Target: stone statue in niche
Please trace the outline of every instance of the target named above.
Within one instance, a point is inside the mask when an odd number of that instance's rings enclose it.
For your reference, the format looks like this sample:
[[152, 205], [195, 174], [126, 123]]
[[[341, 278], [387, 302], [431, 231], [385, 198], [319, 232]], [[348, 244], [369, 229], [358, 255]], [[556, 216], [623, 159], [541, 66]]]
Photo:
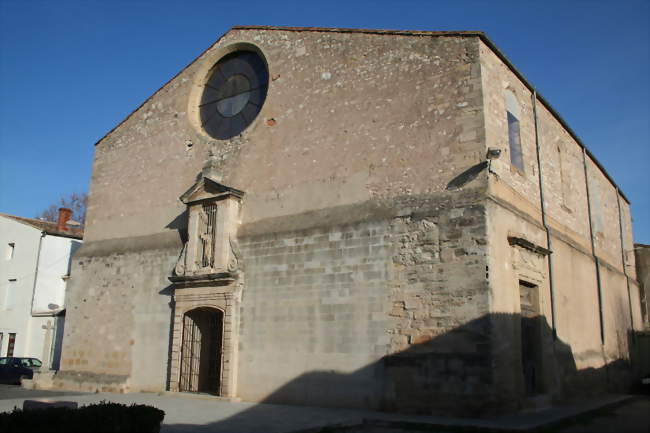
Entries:
[[199, 239], [198, 246], [199, 250], [196, 256], [196, 265], [200, 268], [214, 268], [214, 257], [216, 237], [217, 215], [217, 204], [213, 203], [206, 203], [198, 207], [198, 235]]
[[201, 276], [225, 274], [233, 274], [239, 267], [239, 254], [237, 244], [234, 238], [239, 218], [240, 203], [244, 193], [241, 191], [222, 184], [218, 181], [219, 177], [216, 171], [217, 158], [211, 151], [196, 183], [181, 196], [180, 200], [187, 206], [188, 218], [188, 240], [184, 246], [174, 269], [174, 279], [186, 277], [195, 279]]

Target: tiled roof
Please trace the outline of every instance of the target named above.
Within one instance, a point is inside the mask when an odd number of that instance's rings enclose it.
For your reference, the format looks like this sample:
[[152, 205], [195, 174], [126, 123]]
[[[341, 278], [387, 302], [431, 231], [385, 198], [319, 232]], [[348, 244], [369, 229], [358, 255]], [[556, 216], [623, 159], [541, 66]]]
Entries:
[[78, 239], [83, 239], [84, 229], [80, 227], [69, 227], [63, 231], [57, 230], [57, 223], [38, 219], [28, 218], [1, 213], [0, 216], [15, 220], [16, 221], [33, 227], [50, 235], [68, 237]]

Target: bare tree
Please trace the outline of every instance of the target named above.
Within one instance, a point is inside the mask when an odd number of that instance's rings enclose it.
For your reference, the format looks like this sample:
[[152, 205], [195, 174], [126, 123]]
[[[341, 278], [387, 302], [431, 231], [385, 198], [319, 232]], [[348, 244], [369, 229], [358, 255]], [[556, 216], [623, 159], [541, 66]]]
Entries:
[[58, 202], [58, 204], [53, 204], [39, 214], [37, 218], [55, 222], [57, 221], [59, 212], [58, 209], [62, 207], [71, 209], [73, 212], [72, 219], [84, 225], [85, 221], [88, 195], [82, 192], [83, 193], [73, 193], [67, 197], [61, 197]]

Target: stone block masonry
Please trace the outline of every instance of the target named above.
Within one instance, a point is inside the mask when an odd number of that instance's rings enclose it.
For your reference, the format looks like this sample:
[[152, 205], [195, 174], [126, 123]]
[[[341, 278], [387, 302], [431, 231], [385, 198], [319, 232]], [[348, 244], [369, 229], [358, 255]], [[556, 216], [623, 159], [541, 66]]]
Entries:
[[[55, 376], [54, 383], [57, 387], [70, 388], [72, 382], [79, 382], [79, 389], [90, 391], [128, 391], [133, 389], [159, 391], [164, 389], [167, 366], [171, 314], [170, 309], [171, 293], [165, 289], [168, 285], [167, 276], [178, 255], [178, 249], [165, 249], [164, 242], [156, 248], [136, 252], [131, 248], [138, 243], [123, 243], [120, 247], [105, 241], [102, 245], [88, 245], [86, 250], [80, 249], [73, 262], [72, 271], [77, 277], [75, 283], [69, 287], [67, 296], [70, 307], [67, 312], [67, 317], [75, 326], [66, 326], [61, 366], [63, 371]], [[166, 240], [174, 246], [174, 238]]]
[[[560, 370], [582, 382], [584, 369], [601, 369], [616, 361], [626, 370], [624, 336], [638, 325], [635, 291], [628, 202], [548, 104], [533, 102], [533, 89], [484, 35], [477, 32], [403, 32], [362, 30], [238, 27], [228, 32], [97, 143], [84, 244], [73, 265], [61, 372], [52, 381], [93, 389], [207, 391], [244, 400], [475, 416], [523, 408], [539, 400], [563, 399], [569, 387]], [[203, 127], [200, 114], [207, 81], [225, 56], [252, 56], [261, 57], [268, 76], [266, 97], [241, 134], [218, 140]], [[522, 165], [512, 166], [504, 91], [518, 102]], [[538, 317], [522, 317], [522, 290], [536, 294], [526, 304]], [[206, 312], [215, 325], [202, 330], [191, 312]], [[495, 147], [502, 150], [502, 157], [486, 161], [486, 151]], [[522, 337], [523, 328], [535, 343], [533, 349]], [[185, 387], [196, 378], [200, 387]]]
[[[243, 399], [350, 407], [368, 407], [424, 413], [450, 408], [462, 401], [480, 400], [488, 394], [486, 385], [481, 386], [490, 364], [486, 329], [470, 335], [449, 334], [464, 324], [488, 313], [485, 267], [485, 216], [483, 206], [464, 202], [458, 193], [443, 198], [417, 201], [410, 200], [410, 215], [386, 217], [351, 223], [241, 237], [240, 243], [246, 278], [246, 291], [242, 294], [239, 355], [240, 359], [239, 394]], [[433, 387], [449, 390], [445, 399], [438, 401], [422, 398]], [[468, 378], [475, 385], [458, 390], [453, 385]], [[447, 335], [454, 347], [444, 347], [435, 342]], [[443, 251], [452, 251], [448, 258]]]
[[[428, 216], [407, 216], [394, 219], [391, 223], [395, 246], [393, 260], [394, 272], [389, 282], [392, 302], [390, 315], [393, 320], [388, 331], [390, 338], [390, 355], [385, 358], [385, 373], [384, 408], [403, 412], [426, 413], [459, 413], [459, 406], [464, 414], [477, 413], [491, 401], [490, 373], [492, 366], [490, 355], [490, 328], [485, 318], [489, 311], [486, 271], [486, 224], [484, 207], [479, 204], [464, 204], [460, 200], [447, 210]], [[427, 397], [433, 389], [439, 397], [433, 400]]]
[[[390, 274], [393, 248], [390, 221], [369, 221], [346, 225], [268, 234], [243, 238], [240, 242], [246, 277], [246, 290], [242, 297], [240, 333], [240, 369], [239, 392], [243, 399], [256, 400], [265, 399], [291, 381], [321, 370], [349, 373], [374, 363], [387, 353], [389, 340], [386, 331], [389, 326], [390, 295], [386, 282]], [[377, 408], [379, 388], [372, 373], [355, 376], [343, 375], [323, 378], [321, 392], [316, 393], [311, 385], [289, 394], [292, 403], [306, 404], [322, 402], [328, 405], [362, 407], [368, 404]], [[319, 379], [311, 378], [312, 385], [318, 386]]]
[[[477, 38], [452, 34], [440, 38], [327, 32], [293, 33], [289, 31], [236, 29], [225, 36], [98, 143], [95, 156], [84, 264], [75, 264], [78, 277], [72, 279], [73, 301], [63, 369], [128, 377], [126, 389], [161, 389], [178, 373], [180, 329], [171, 330], [167, 277], [181, 249], [177, 233], [188, 230], [179, 196], [191, 185], [210, 149], [224, 183], [244, 191], [239, 234], [233, 237], [241, 247], [241, 305], [232, 304], [240, 329], [236, 347], [238, 370], [229, 392], [244, 399], [288, 401], [363, 407], [383, 406], [382, 357], [403, 349], [401, 337], [411, 346], [462, 320], [443, 317], [446, 306], [435, 306], [440, 299], [457, 297], [459, 288], [433, 295], [426, 292], [456, 278], [469, 256], [473, 262], [478, 244], [466, 237], [475, 229], [471, 210], [450, 210], [452, 193], [444, 192], [450, 179], [482, 161], [483, 118]], [[206, 75], [215, 62], [234, 46], [260, 50], [269, 66], [269, 94], [257, 120], [239, 137], [215, 142], [197, 125], [195, 105]], [[354, 383], [331, 392], [306, 392], [334, 386], [304, 386], [302, 390], [277, 394], [287, 382], [323, 369], [345, 375], [356, 371]], [[415, 266], [402, 261], [400, 224], [410, 225], [422, 219], [426, 233]], [[391, 313], [399, 302], [424, 308], [411, 325], [399, 325]], [[446, 224], [450, 220], [454, 228], [430, 228]], [[404, 272], [416, 274], [400, 282]], [[156, 368], [144, 368], [157, 358]], [[407, 288], [409, 278], [419, 280]], [[474, 290], [474, 283], [461, 290]], [[321, 384], [323, 378], [308, 381]]]

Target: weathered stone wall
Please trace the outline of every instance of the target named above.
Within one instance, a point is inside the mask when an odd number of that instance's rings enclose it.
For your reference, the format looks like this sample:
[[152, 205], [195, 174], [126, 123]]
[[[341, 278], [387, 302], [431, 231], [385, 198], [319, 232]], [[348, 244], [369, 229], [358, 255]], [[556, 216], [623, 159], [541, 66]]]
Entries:
[[[571, 392], [572, 383], [581, 382], [582, 391], [613, 385], [605, 382], [606, 374], [580, 372], [597, 371], [607, 364], [626, 362], [629, 354], [627, 331], [640, 326], [635, 280], [628, 257], [625, 268], [621, 259], [628, 256], [632, 237], [629, 205], [590, 157], [586, 154], [588, 183], [586, 179], [582, 148], [545, 105], [537, 99], [538, 133], [546, 221], [551, 234], [553, 278], [553, 294], [550, 289], [547, 258], [538, 263], [542, 311], [550, 330], [555, 329], [558, 338], [553, 353], [546, 353], [546, 363], [565, 376], [547, 377], [547, 392], [556, 396]], [[481, 72], [485, 105], [486, 142], [490, 146], [502, 149], [502, 158], [492, 161], [489, 188], [492, 204], [488, 211], [491, 311], [519, 314], [518, 281], [523, 279], [507, 251], [514, 249], [508, 243], [507, 236], [522, 237], [541, 247], [547, 247], [546, 230], [542, 222], [533, 102], [533, 94], [508, 66], [486, 45], [481, 44]], [[524, 162], [523, 173], [510, 164], [505, 95], [506, 88], [514, 93], [520, 106], [521, 140]], [[605, 338], [601, 345], [599, 293], [595, 255], [600, 261], [602, 315]], [[503, 393], [522, 396], [521, 386], [511, 383]], [[503, 363], [509, 362], [507, 352], [517, 352], [519, 347], [504, 348]], [[623, 221], [623, 251], [621, 247], [621, 228], [619, 224], [619, 202]], [[590, 236], [590, 223], [594, 233], [595, 257]], [[589, 213], [588, 196], [591, 204], [591, 217]], [[567, 379], [579, 375], [579, 380]]]
[[623, 241], [623, 249], [625, 269], [625, 273], [634, 281], [630, 281], [637, 285], [641, 286], [641, 280], [637, 273], [635, 249], [632, 221], [631, 207], [629, 203], [622, 198], [619, 193], [621, 212], [621, 219], [620, 223], [622, 227]]
[[650, 245], [642, 244], [634, 244], [636, 274], [637, 274], [640, 287], [639, 292], [639, 302], [643, 308], [641, 312], [644, 330], [636, 333], [636, 348], [635, 359], [638, 369], [638, 377], [645, 377], [650, 375], [650, 325], [648, 316], [650, 309], [650, 272]]
[[245, 400], [350, 407], [378, 407], [381, 388], [379, 359], [386, 354], [391, 340], [385, 331], [389, 328], [390, 294], [387, 281], [391, 274], [392, 240], [389, 222], [379, 220], [336, 226], [328, 226], [289, 232], [271, 233], [242, 237], [240, 242], [246, 277], [246, 288], [242, 296], [240, 335], [240, 359], [238, 395]]
[[245, 267], [246, 288], [242, 296], [238, 393], [245, 400], [351, 407], [366, 407], [422, 413], [458, 411], [481, 406], [490, 394], [489, 373], [490, 367], [489, 328], [483, 323], [472, 326], [466, 323], [486, 317], [488, 310], [485, 264], [485, 214], [480, 191], [446, 193], [437, 197], [402, 198], [397, 206], [364, 205], [287, 218], [299, 231], [275, 231], [267, 224], [243, 225], [240, 234], [240, 246]]
[[488, 411], [495, 396], [490, 374], [492, 367], [490, 336], [492, 331], [488, 317], [489, 311], [487, 276], [487, 256], [486, 213], [482, 192], [475, 191], [467, 193], [454, 193], [438, 197], [435, 210], [395, 218], [391, 223], [394, 243], [393, 262], [393, 274], [390, 282], [392, 326], [388, 330], [391, 337], [389, 354], [384, 361], [385, 370], [384, 408], [406, 412], [475, 415]]
[[[521, 370], [520, 301], [519, 281], [524, 281], [537, 286], [539, 294], [539, 311], [544, 319], [543, 328], [550, 329], [551, 305], [546, 258], [517, 246], [511, 246], [508, 241], [508, 236], [524, 237], [537, 245], [543, 245], [544, 233], [534, 221], [523, 218], [500, 202], [489, 200], [487, 206], [488, 257], [487, 262], [489, 286], [489, 309], [493, 323], [490, 341], [493, 353], [493, 367], [491, 374], [496, 400], [493, 404], [499, 410], [519, 409], [523, 406], [524, 386]], [[551, 378], [546, 377], [544, 381], [546, 386], [551, 382]], [[549, 360], [548, 354], [544, 352], [544, 359]], [[550, 374], [550, 368], [543, 374]], [[542, 351], [548, 346], [541, 346]]]
[[[501, 185], [522, 199], [512, 202], [518, 207], [534, 217], [539, 211], [540, 206], [535, 127], [532, 102], [533, 94], [500, 59], [486, 45], [481, 45], [482, 69], [486, 111], [486, 141], [493, 147], [502, 148], [503, 154], [500, 159], [493, 162], [492, 168], [498, 174]], [[544, 185], [545, 209], [550, 226], [577, 245], [590, 250], [589, 218], [582, 148], [543, 103], [538, 100], [537, 105], [539, 138], [541, 149], [541, 160]], [[589, 178], [589, 193], [592, 211], [591, 218], [598, 256], [622, 270], [619, 218], [616, 188], [587, 154], [587, 171]], [[521, 111], [521, 138], [525, 167], [523, 174], [510, 165], [504, 92], [507, 88], [516, 95]], [[629, 203], [620, 198], [624, 222], [623, 233], [627, 250], [631, 249], [630, 241], [632, 236], [631, 221], [629, 217]], [[627, 273], [634, 277], [631, 268]]]
[[621, 242], [619, 222], [619, 217], [616, 191], [602, 173], [595, 165], [592, 161], [587, 161], [587, 167], [589, 190], [589, 195], [591, 206], [592, 225], [596, 252], [597, 256], [618, 269], [622, 269], [621, 256]]
[[[97, 145], [88, 213], [87, 241], [149, 235], [176, 228], [176, 218], [185, 210], [177, 198], [192, 184], [210, 148], [216, 153], [222, 164], [223, 182], [247, 193], [243, 223], [327, 207], [361, 202], [379, 196], [441, 192], [453, 177], [482, 159], [483, 123], [477, 37], [420, 37], [353, 33], [232, 30], [162, 88]], [[211, 66], [233, 45], [245, 47], [248, 43], [259, 48], [267, 60], [271, 78], [267, 99], [256, 121], [239, 137], [221, 142], [208, 137], [193, 118], [195, 99]]]
[[86, 390], [121, 391], [138, 390], [159, 391], [164, 389], [167, 375], [171, 312], [170, 307], [171, 293], [167, 277], [177, 258], [180, 241], [170, 236], [159, 236], [156, 244], [138, 239], [132, 239], [122, 242], [102, 241], [84, 245], [75, 256], [66, 296], [68, 305], [61, 366], [62, 371], [55, 378], [54, 385], [64, 388], [77, 388]]
[[[483, 113], [477, 36], [417, 36], [319, 31], [242, 30], [232, 30], [175, 77], [97, 144], [91, 187], [84, 249], [75, 262], [61, 381], [67, 376], [88, 382], [97, 373], [97, 382], [117, 383], [116, 389], [161, 390], [165, 387], [170, 326], [168, 281], [186, 226], [185, 208], [177, 198], [193, 183], [209, 151], [216, 153], [223, 183], [244, 191], [239, 238], [242, 250], [243, 282], [237, 394], [246, 399], [371, 407], [396, 406], [396, 397], [412, 410], [432, 410], [431, 405], [415, 408], [397, 387], [371, 395], [382, 383], [372, 365], [381, 365], [382, 357], [417, 347], [486, 312], [484, 254], [484, 213], [479, 199], [486, 177], [480, 172], [465, 178], [461, 187], [469, 193], [447, 192], [448, 184], [484, 159]], [[196, 120], [197, 98], [211, 66], [234, 46], [259, 48], [267, 61], [271, 79], [267, 99], [257, 119], [240, 136], [224, 141], [211, 140], [201, 129]], [[485, 361], [464, 373], [466, 355], [477, 348], [469, 343], [458, 360], [420, 368], [421, 392], [446, 381], [446, 395], [458, 402], [476, 389]], [[344, 393], [331, 385], [340, 382], [314, 378], [317, 371], [356, 376]], [[458, 393], [450, 389], [469, 373], [473, 385]], [[285, 391], [287, 383], [300, 383], [300, 390]]]
[[[582, 149], [553, 115], [544, 105], [537, 102], [539, 136], [541, 151], [541, 159], [544, 187], [545, 209], [549, 223], [563, 233], [573, 243], [587, 250], [591, 248], [589, 239], [590, 235], [586, 185]], [[530, 159], [536, 159], [536, 152], [530, 155]], [[539, 199], [535, 204], [539, 207]]]
[[[169, 276], [187, 233], [185, 208], [178, 198], [193, 183], [209, 151], [214, 152], [223, 184], [244, 191], [238, 232], [241, 297], [228, 304], [238, 334], [229, 353], [228, 393], [247, 400], [469, 415], [524, 407], [524, 381], [512, 368], [521, 365], [520, 280], [539, 288], [544, 394], [564, 396], [568, 389], [603, 383], [601, 369], [624, 358], [628, 343], [620, 333], [638, 322], [634, 278], [629, 206], [589, 157], [586, 183], [581, 148], [549, 110], [537, 103], [546, 217], [552, 235], [553, 293], [545, 254], [508, 244], [508, 236], [516, 236], [546, 248], [546, 230], [542, 223], [532, 93], [478, 36], [436, 36], [315, 30], [237, 29], [230, 31], [154, 95], [97, 144], [90, 195], [85, 243], [74, 262], [61, 373], [53, 379], [62, 385], [113, 390], [163, 390], [169, 375], [179, 374], [168, 362], [170, 356], [178, 358], [179, 328], [171, 342]], [[229, 51], [249, 48], [261, 51], [268, 64], [270, 80], [267, 99], [255, 121], [239, 136], [222, 142], [208, 137], [199, 125], [196, 105], [210, 68]], [[512, 91], [519, 102], [524, 171], [510, 166], [504, 90]], [[600, 261], [605, 344], [601, 345], [596, 266], [590, 235], [591, 219]], [[486, 148], [500, 147], [503, 156], [486, 166]], [[587, 184], [593, 201], [590, 219], [587, 205]], [[621, 252], [619, 204], [622, 212], [623, 248]], [[597, 371], [585, 379], [584, 370]]]
[[[624, 358], [626, 346], [619, 334], [637, 320], [635, 289], [632, 258], [627, 258], [632, 235], [628, 203], [621, 199], [623, 246], [621, 250], [617, 191], [588, 157], [589, 193], [595, 187], [592, 214], [597, 255], [600, 259], [605, 341], [601, 346], [595, 259], [592, 250], [582, 149], [546, 107], [537, 103], [546, 217], [552, 234], [553, 294], [545, 255], [508, 244], [508, 236], [517, 236], [546, 248], [546, 230], [542, 225], [532, 93], [478, 36], [436, 36], [315, 30], [237, 29], [230, 31], [154, 95], [97, 144], [84, 245], [73, 266], [62, 368], [56, 382], [119, 390], [163, 390], [172, 368], [166, 363], [179, 352], [170, 347], [171, 289], [167, 280], [187, 233], [185, 208], [178, 198], [193, 183], [210, 149], [216, 156], [222, 183], [244, 191], [239, 232], [241, 298], [235, 342], [228, 392], [248, 400], [378, 408], [424, 413], [438, 412], [471, 414], [522, 407], [524, 385], [512, 366], [521, 365], [519, 280], [538, 286], [543, 323], [544, 393], [558, 395], [583, 379], [578, 373]], [[196, 105], [210, 68], [228, 51], [253, 47], [262, 53], [268, 64], [270, 78], [267, 100], [255, 121], [237, 138], [220, 141], [208, 137], [199, 125]], [[504, 90], [511, 90], [519, 101], [524, 171], [510, 166]], [[489, 181], [484, 157], [488, 147], [502, 148], [502, 158], [491, 161]], [[559, 339], [552, 345], [552, 327]]]
[[643, 315], [644, 325], [647, 330], [650, 326], [648, 315], [649, 311], [650, 289], [650, 246], [642, 244], [634, 244], [636, 276], [637, 274], [640, 287], [640, 297], [642, 301]]

